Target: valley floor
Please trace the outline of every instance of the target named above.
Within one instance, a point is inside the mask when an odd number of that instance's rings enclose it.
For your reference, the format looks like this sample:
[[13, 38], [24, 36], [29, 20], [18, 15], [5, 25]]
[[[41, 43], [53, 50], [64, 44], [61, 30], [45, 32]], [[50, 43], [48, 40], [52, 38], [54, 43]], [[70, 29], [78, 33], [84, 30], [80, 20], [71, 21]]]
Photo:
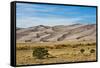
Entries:
[[[55, 63], [59, 63], [72, 62], [87, 61], [96, 61], [96, 42], [72, 42], [74, 43], [70, 42], [58, 42], [52, 43], [46, 42], [48, 43], [17, 43], [16, 48], [16, 61], [17, 65], [24, 65], [39, 64], [44, 64]], [[41, 59], [36, 59], [33, 55], [32, 57], [32, 53], [35, 47], [43, 47], [47, 49], [49, 54], [51, 55], [47, 58]], [[81, 52], [81, 49], [84, 49], [84, 52]], [[94, 50], [92, 53], [91, 50]]]

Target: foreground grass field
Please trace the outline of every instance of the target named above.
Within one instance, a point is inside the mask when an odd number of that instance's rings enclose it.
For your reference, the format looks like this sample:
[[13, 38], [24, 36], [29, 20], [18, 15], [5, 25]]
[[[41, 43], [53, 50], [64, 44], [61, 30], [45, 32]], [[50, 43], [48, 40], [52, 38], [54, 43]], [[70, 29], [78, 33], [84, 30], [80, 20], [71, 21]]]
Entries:
[[[57, 63], [72, 62], [87, 61], [96, 61], [96, 44], [95, 42], [87, 41], [89, 42], [84, 41], [86, 42], [81, 42], [77, 41], [79, 42], [73, 41], [75, 42], [71, 41], [67, 41], [69, 42], [63, 41], [65, 42], [52, 42], [36, 43], [17, 43], [16, 48], [16, 61], [17, 65], [23, 65], [38, 64], [42, 64]], [[35, 48], [37, 47], [42, 47], [47, 49], [48, 50], [49, 56], [45, 58], [41, 59], [39, 59], [35, 58], [32, 54], [34, 49]]]

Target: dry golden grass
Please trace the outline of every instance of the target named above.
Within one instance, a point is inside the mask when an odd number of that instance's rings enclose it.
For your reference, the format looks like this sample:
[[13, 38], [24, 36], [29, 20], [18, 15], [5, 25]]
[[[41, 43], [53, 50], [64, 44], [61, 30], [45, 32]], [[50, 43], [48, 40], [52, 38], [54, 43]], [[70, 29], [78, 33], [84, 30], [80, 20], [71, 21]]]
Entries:
[[[74, 41], [73, 43], [69, 42], [65, 42], [66, 41], [62, 42], [57, 42], [51, 43], [53, 42], [39, 43], [17, 43], [16, 48], [16, 61], [17, 65], [23, 65], [38, 64], [42, 64], [57, 63], [71, 62], [86, 61], [95, 61], [96, 59], [96, 44], [95, 42], [78, 42]], [[42, 59], [37, 59], [34, 57], [32, 55], [33, 49], [36, 47], [43, 47], [48, 49], [49, 54], [53, 56], [54, 57], [50, 57]], [[90, 53], [91, 48], [92, 49], [94, 49], [95, 51], [94, 53]], [[81, 53], [80, 50], [83, 49], [86, 51], [83, 53]]]

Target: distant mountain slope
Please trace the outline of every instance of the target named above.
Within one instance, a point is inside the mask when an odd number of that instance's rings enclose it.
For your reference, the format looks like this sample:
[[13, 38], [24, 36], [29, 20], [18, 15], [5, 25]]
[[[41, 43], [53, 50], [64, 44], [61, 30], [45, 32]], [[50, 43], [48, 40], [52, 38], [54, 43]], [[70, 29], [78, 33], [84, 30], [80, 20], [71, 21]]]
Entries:
[[47, 26], [41, 25], [28, 28], [26, 28], [20, 29], [22, 28], [18, 29], [17, 30], [17, 37], [16, 35], [17, 39], [17, 42], [47, 42], [56, 41], [71, 40], [96, 40], [96, 25], [94, 24], [82, 25], [84, 24], [71, 24], [73, 25], [68, 25], [64, 26], [66, 25], [60, 25], [54, 26], [50, 27], [52, 26]]

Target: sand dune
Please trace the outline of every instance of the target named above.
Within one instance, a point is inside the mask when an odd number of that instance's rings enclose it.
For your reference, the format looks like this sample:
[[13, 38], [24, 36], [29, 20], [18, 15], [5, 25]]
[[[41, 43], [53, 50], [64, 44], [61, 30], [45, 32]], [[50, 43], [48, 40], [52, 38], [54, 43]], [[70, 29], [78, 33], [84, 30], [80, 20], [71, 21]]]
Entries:
[[64, 25], [50, 26], [38, 25], [40, 26], [35, 26], [28, 28], [21, 28], [23, 29], [19, 28], [18, 27], [16, 34], [17, 32], [17, 37], [16, 35], [17, 39], [17, 42], [47, 42], [56, 41], [71, 40], [91, 40], [89, 41], [97, 39], [96, 38], [96, 25], [94, 24], [86, 24], [88, 25], [82, 24], [73, 24], [71, 25]]

